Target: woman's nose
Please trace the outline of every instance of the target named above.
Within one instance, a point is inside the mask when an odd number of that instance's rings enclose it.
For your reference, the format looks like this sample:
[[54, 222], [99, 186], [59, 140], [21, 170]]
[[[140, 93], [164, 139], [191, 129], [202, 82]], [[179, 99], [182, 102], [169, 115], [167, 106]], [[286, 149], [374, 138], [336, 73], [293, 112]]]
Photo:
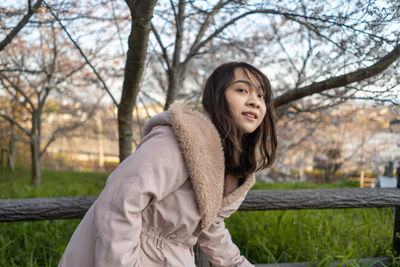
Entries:
[[249, 94], [247, 101], [247, 104], [251, 106], [256, 108], [260, 107], [259, 99], [258, 94], [257, 92], [257, 94], [251, 93], [253, 94]]

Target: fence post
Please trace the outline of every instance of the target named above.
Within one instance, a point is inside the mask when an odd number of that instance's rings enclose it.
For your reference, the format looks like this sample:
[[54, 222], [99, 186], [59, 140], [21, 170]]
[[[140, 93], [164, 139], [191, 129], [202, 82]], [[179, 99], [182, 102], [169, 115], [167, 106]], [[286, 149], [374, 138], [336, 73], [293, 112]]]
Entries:
[[[395, 207], [394, 220], [394, 224], [393, 243], [393, 252], [395, 257], [396, 257], [400, 256], [400, 207], [398, 206]], [[396, 173], [397, 179], [397, 188], [400, 189], [400, 167], [397, 167]]]

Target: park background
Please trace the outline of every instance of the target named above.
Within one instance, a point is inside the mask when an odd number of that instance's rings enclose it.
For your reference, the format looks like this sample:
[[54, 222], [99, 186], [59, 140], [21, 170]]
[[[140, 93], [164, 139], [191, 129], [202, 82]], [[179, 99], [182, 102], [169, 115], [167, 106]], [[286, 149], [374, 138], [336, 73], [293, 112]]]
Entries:
[[[0, 5], [0, 161], [0, 198], [55, 197], [99, 194], [108, 174], [135, 149], [144, 122], [176, 101], [197, 106], [205, 79], [217, 65], [229, 61], [246, 61], [262, 69], [271, 81], [274, 90], [279, 142], [277, 159], [272, 168], [257, 174], [259, 188], [277, 188], [355, 187], [358, 183], [349, 180], [353, 177], [377, 177], [384, 174], [393, 176], [400, 159], [399, 111], [400, 79], [400, 4], [395, 1], [199, 1], [3, 1]], [[227, 223], [242, 252], [254, 262], [328, 261], [367, 257], [391, 256], [393, 212], [389, 209], [255, 212], [234, 215]], [[1, 223], [0, 266], [55, 266], [78, 220], [41, 222]]]

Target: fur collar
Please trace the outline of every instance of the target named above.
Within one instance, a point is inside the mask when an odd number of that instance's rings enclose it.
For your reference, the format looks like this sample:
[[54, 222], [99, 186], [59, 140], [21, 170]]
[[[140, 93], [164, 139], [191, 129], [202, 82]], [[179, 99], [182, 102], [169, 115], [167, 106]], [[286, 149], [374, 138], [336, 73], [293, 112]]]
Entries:
[[247, 177], [242, 185], [226, 196], [224, 198], [224, 187], [231, 187], [230, 184], [236, 182], [230, 179], [225, 179], [224, 174], [225, 167], [224, 162], [224, 152], [218, 132], [211, 121], [205, 113], [191, 109], [183, 104], [172, 104], [168, 111], [157, 115], [147, 122], [144, 128], [144, 134], [146, 134], [154, 127], [158, 125], [170, 125], [175, 133], [177, 140], [180, 145], [185, 162], [188, 169], [196, 200], [202, 220], [201, 223], [201, 229], [208, 229], [221, 209], [233, 203], [248, 192], [255, 182], [255, 178], [254, 174]]

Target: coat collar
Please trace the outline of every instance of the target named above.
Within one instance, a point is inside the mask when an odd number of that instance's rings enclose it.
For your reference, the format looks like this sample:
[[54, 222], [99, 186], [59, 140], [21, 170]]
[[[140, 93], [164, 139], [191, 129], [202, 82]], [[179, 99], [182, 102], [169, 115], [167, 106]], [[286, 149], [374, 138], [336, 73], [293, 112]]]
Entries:
[[228, 195], [224, 197], [224, 186], [228, 186], [229, 179], [225, 179], [224, 173], [225, 169], [223, 148], [221, 142], [218, 132], [206, 113], [192, 109], [182, 104], [172, 104], [167, 112], [150, 120], [145, 127], [145, 133], [149, 131], [153, 126], [162, 124], [171, 126], [174, 132], [181, 149], [190, 177], [196, 200], [201, 217], [201, 229], [208, 229], [221, 209], [233, 203], [248, 192], [255, 182], [254, 174], [250, 175], [241, 186]]

